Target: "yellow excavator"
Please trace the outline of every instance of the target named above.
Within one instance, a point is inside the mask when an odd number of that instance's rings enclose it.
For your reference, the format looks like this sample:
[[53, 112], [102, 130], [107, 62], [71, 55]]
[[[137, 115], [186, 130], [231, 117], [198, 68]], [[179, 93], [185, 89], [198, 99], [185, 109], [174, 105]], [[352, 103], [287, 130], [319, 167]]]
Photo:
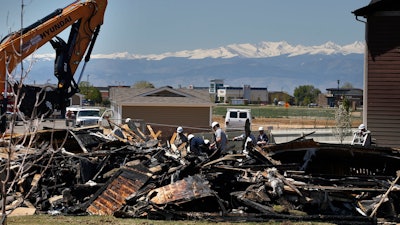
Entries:
[[[61, 115], [65, 115], [65, 109], [71, 96], [79, 92], [78, 85], [81, 78], [87, 62], [90, 60], [90, 56], [101, 26], [103, 24], [104, 16], [107, 5], [107, 0], [88, 0], [83, 2], [78, 0], [63, 8], [58, 9], [29, 26], [18, 31], [10, 33], [1, 40], [0, 45], [0, 74], [1, 110], [0, 131], [3, 133], [6, 129], [6, 120], [7, 106], [18, 90], [20, 98], [18, 104], [18, 111], [22, 112], [25, 116], [30, 116], [34, 113], [36, 116], [43, 115], [50, 115], [56, 109], [61, 110]], [[43, 90], [42, 88], [15, 83], [12, 84], [8, 78], [17, 65], [25, 58], [33, 53], [49, 41], [56, 52], [54, 74], [58, 80], [57, 88], [50, 90]], [[57, 35], [69, 27], [71, 27], [67, 43]], [[73, 77], [80, 63], [85, 56], [85, 61], [80, 75], [76, 81]]]

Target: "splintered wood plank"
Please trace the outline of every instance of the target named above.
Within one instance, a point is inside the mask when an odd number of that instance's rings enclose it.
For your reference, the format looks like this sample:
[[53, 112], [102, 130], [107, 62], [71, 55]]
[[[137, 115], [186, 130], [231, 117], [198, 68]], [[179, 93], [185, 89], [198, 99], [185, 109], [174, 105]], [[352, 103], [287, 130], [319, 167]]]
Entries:
[[11, 217], [16, 216], [23, 216], [34, 215], [36, 213], [36, 209], [34, 208], [23, 207], [19, 207], [15, 209], [7, 216]]
[[153, 129], [150, 125], [147, 125], [147, 129], [149, 130], [150, 134], [153, 138], [153, 139], [157, 139], [158, 137], [161, 133], [160, 131], [156, 134]]
[[171, 145], [175, 143], [174, 142], [177, 136], [177, 134], [175, 131], [170, 140], [170, 143]]
[[135, 139], [139, 141], [143, 141], [143, 138], [138, 135], [133, 131], [129, 128], [128, 124], [124, 124], [120, 126], [121, 129], [126, 132], [130, 135], [134, 137]]

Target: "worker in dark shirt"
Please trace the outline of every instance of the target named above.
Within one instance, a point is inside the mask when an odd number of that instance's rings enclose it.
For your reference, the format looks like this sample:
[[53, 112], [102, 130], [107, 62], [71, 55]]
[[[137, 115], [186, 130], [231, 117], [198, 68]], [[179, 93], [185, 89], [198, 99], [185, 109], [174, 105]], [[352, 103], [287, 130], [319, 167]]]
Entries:
[[188, 137], [189, 144], [190, 148], [190, 152], [195, 155], [204, 155], [206, 150], [207, 146], [203, 139], [200, 137], [196, 137], [192, 134], [189, 134]]
[[269, 142], [267, 134], [264, 132], [264, 128], [263, 127], [259, 127], [259, 135], [257, 137], [257, 145], [261, 147], [267, 145]]

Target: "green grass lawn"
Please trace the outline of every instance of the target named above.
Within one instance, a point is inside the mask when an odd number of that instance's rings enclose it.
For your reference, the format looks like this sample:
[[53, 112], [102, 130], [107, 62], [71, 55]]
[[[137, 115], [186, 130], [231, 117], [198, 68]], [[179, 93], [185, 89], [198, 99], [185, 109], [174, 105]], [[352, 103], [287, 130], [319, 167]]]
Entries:
[[[135, 219], [126, 219], [116, 218], [112, 216], [61, 216], [39, 215], [32, 216], [28, 216], [8, 217], [8, 225], [45, 225], [49, 224], [64, 225], [96, 225], [100, 224], [115, 225], [207, 225], [216, 224], [216, 222], [200, 221], [171, 221], [157, 220]], [[219, 225], [254, 225], [258, 224], [273, 225], [285, 224], [286, 225], [329, 225], [329, 223], [305, 222], [277, 222], [272, 220], [268, 222], [218, 222]]]
[[234, 106], [218, 105], [213, 108], [213, 115], [220, 116], [225, 116], [227, 108], [242, 108], [251, 109], [253, 118], [254, 117], [274, 118], [301, 117], [321, 118], [330, 119], [335, 119], [335, 108], [325, 108], [315, 107], [311, 108], [307, 107], [299, 107], [293, 106], [286, 108], [287, 107], [269, 105], [265, 106]]

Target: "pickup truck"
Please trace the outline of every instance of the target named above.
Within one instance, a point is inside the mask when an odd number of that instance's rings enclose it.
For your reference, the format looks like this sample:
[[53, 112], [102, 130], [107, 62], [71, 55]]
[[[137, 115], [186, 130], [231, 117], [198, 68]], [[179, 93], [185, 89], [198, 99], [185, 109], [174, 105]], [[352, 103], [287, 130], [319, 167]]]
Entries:
[[83, 126], [97, 125], [100, 118], [100, 109], [95, 108], [75, 107], [67, 107], [66, 112], [70, 111], [74, 113], [73, 114], [72, 118], [74, 126], [80, 127]]

